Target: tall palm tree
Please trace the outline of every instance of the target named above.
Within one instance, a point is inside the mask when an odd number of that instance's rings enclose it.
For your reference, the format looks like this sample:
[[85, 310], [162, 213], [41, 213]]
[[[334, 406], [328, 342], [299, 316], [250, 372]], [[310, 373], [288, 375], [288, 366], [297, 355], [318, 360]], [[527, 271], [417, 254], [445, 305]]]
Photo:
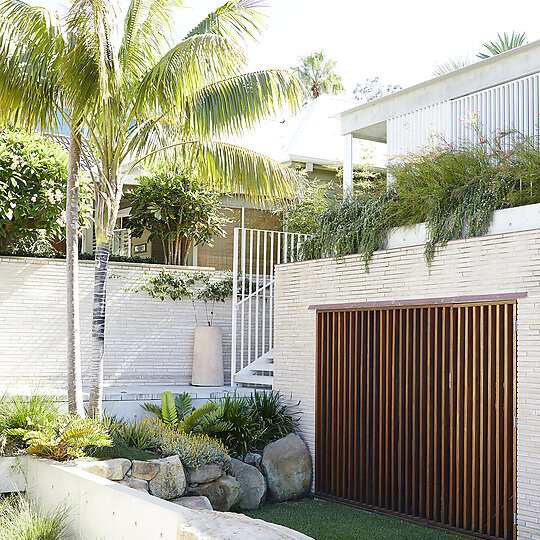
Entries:
[[344, 91], [344, 88], [341, 77], [335, 71], [336, 61], [325, 57], [323, 51], [317, 51], [300, 58], [300, 66], [293, 68], [293, 70], [298, 76], [303, 83], [309, 90], [313, 99], [315, 99], [324, 93], [329, 94], [338, 94]]
[[[20, 24], [23, 13], [15, 11], [12, 2], [0, 2], [0, 116], [3, 121], [16, 123], [30, 130], [36, 129], [53, 134], [57, 133], [64, 120], [73, 119], [70, 110], [72, 105], [66, 98], [61, 77], [46, 77], [46, 70], [59, 62], [66, 53], [67, 47], [72, 45], [63, 35], [61, 21], [55, 13], [38, 8], [26, 10], [24, 24]], [[71, 132], [68, 168], [66, 207], [66, 259], [67, 311], [67, 382], [68, 408], [71, 413], [83, 415], [80, 345], [78, 262], [78, 221], [79, 181], [81, 150], [81, 139], [75, 124]], [[40, 35], [32, 47], [21, 46], [27, 38]]]
[[[256, 35], [262, 26], [258, 0], [231, 0], [212, 13], [183, 38], [171, 43], [175, 10], [180, 0], [132, 0], [121, 23], [117, 4], [111, 0], [73, 0], [69, 13], [54, 33], [50, 29], [53, 16], [42, 9], [39, 24], [33, 24], [31, 16], [36, 10], [18, 0], [5, 0], [3, 13], [23, 38], [17, 41], [10, 52], [17, 66], [24, 65], [27, 58], [39, 53], [42, 68], [32, 81], [25, 81], [27, 89], [36, 84], [35, 101], [39, 94], [60, 85], [64, 102], [62, 112], [69, 106], [71, 128], [83, 139], [82, 152], [97, 165], [92, 175], [95, 197], [94, 221], [96, 244], [92, 334], [93, 352], [90, 371], [89, 415], [101, 416], [107, 271], [109, 258], [109, 242], [115, 226], [125, 177], [139, 164], [182, 159], [196, 166], [212, 185], [243, 193], [256, 199], [287, 197], [294, 191], [298, 179], [292, 170], [264, 156], [221, 140], [238, 134], [285, 107], [298, 108], [303, 98], [303, 87], [295, 75], [283, 70], [272, 70], [244, 73], [246, 59], [240, 46], [243, 39]], [[26, 105], [16, 102], [13, 110], [25, 109]], [[40, 104], [32, 103], [32, 107], [42, 112]]]

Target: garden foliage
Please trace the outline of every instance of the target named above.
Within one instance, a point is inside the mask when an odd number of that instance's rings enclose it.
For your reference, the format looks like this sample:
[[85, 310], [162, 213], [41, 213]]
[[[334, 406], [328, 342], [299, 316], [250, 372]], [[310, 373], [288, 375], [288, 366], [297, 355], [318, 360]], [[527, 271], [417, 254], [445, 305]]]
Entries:
[[[43, 231], [47, 238], [64, 237], [67, 172], [67, 156], [59, 146], [37, 134], [33, 134], [17, 129], [1, 128], [0, 133], [0, 249], [5, 249], [23, 238], [28, 242], [38, 238], [39, 231]], [[81, 220], [84, 221], [90, 209], [88, 188], [84, 184], [81, 195]]]
[[501, 132], [491, 139], [479, 136], [479, 143], [466, 141], [460, 144], [442, 142], [395, 160], [388, 169], [394, 180], [387, 190], [374, 180], [370, 188], [357, 190], [353, 199], [342, 201], [333, 201], [311, 220], [319, 222], [316, 230], [293, 228], [296, 232], [307, 232], [314, 235], [302, 246], [302, 258], [338, 257], [361, 252], [367, 265], [374, 251], [383, 247], [390, 229], [394, 227], [411, 226], [426, 221], [428, 236], [425, 251], [427, 261], [431, 262], [437, 248], [445, 245], [449, 240], [486, 234], [495, 210], [540, 202], [540, 137], [523, 137], [514, 132]]

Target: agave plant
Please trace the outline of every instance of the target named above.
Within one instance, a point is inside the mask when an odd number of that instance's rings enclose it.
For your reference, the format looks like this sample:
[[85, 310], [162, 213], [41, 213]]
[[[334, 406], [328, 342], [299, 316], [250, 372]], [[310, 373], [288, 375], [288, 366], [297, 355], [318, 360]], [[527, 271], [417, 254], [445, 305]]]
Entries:
[[7, 436], [20, 437], [28, 447], [27, 453], [60, 461], [84, 456], [84, 448], [90, 446], [100, 447], [105, 446], [112, 446], [112, 440], [104, 426], [99, 421], [68, 414], [59, 417], [54, 420], [43, 425], [32, 424], [30, 429], [18, 428], [6, 430]]

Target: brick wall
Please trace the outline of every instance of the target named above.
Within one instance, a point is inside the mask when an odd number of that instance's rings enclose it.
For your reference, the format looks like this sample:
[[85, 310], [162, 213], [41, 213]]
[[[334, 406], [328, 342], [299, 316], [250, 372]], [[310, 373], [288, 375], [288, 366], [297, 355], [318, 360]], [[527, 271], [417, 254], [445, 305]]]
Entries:
[[[194, 327], [197, 326], [191, 301], [163, 301], [150, 297], [144, 292], [134, 292], [150, 274], [158, 274], [162, 266], [111, 263], [107, 288], [106, 343], [104, 367], [104, 384], [190, 384]], [[50, 387], [62, 389], [65, 385], [66, 327], [65, 262], [58, 260], [6, 257], [0, 257], [0, 389]], [[91, 351], [91, 312], [93, 288], [93, 261], [80, 261], [81, 338], [82, 342], [83, 384], [88, 382], [89, 362]], [[230, 371], [231, 300], [216, 305], [214, 324], [223, 328], [224, 363], [227, 382]], [[198, 303], [197, 316], [199, 324], [205, 325], [204, 304]]]
[[429, 270], [423, 256], [423, 245], [376, 252], [367, 273], [361, 255], [347, 256], [340, 260], [326, 259], [281, 265], [277, 268], [275, 342], [275, 386], [293, 400], [301, 400], [301, 433], [314, 454], [315, 430], [315, 311], [307, 309], [312, 304], [397, 300], [517, 292], [528, 292], [527, 297], [518, 299], [517, 316], [517, 395], [519, 424], [517, 439], [518, 538], [540, 538], [540, 229], [530, 231], [501, 234], [454, 241], [438, 253]]

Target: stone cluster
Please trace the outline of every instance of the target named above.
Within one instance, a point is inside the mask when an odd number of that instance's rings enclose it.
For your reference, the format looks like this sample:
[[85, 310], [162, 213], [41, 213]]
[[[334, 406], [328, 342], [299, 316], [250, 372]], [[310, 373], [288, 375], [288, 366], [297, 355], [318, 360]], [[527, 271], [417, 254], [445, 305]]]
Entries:
[[177, 455], [148, 461], [129, 460], [121, 458], [99, 461], [76, 460], [75, 465], [81, 469], [126, 486], [192, 509], [216, 510], [223, 511], [257, 509], [267, 501], [283, 501], [301, 498], [309, 494], [312, 482], [312, 464], [309, 452], [304, 442], [295, 434], [291, 434], [266, 446], [261, 454], [249, 453], [241, 460], [232, 458], [226, 463], [215, 462], [206, 464], [196, 469], [184, 467]]

